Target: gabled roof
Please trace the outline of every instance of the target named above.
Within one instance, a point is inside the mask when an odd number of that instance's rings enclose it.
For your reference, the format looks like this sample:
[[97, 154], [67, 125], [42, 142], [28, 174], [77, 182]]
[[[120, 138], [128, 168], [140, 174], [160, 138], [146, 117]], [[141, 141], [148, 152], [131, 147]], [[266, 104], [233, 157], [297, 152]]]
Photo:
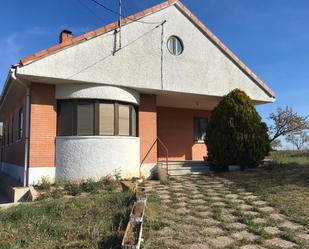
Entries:
[[[210, 40], [224, 53], [245, 73], [252, 79], [271, 97], [275, 98], [274, 92], [251, 70], [229, 49], [195, 16], [178, 0], [168, 0], [164, 2], [155, 6], [122, 19], [122, 24], [125, 25], [138, 20], [148, 15], [161, 10], [170, 6], [174, 5], [180, 9], [199, 29], [203, 31]], [[88, 40], [118, 28], [119, 23], [120, 22], [116, 21], [112, 23], [98, 29], [89, 32], [77, 37], [67, 40], [64, 42], [44, 50], [38, 52], [20, 60], [21, 67], [22, 66], [35, 61], [62, 50], [68, 47], [70, 47]]]

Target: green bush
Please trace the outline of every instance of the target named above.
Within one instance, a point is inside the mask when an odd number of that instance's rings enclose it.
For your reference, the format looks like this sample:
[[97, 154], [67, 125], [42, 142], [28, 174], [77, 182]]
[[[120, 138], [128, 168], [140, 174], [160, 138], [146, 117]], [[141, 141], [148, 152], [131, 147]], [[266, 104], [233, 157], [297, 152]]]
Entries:
[[77, 182], [69, 182], [64, 185], [64, 189], [67, 193], [68, 194], [74, 196], [76, 196], [82, 193], [83, 190], [82, 189], [79, 183]]
[[235, 89], [226, 96], [223, 99], [213, 111], [207, 128], [205, 141], [207, 145], [209, 153], [214, 160], [217, 168], [226, 169], [228, 165], [240, 165], [242, 169], [249, 167], [255, 167], [260, 163], [269, 152], [270, 148], [269, 138], [267, 132], [268, 130], [266, 124], [261, 121], [261, 118], [257, 112], [250, 98], [242, 91], [238, 89]]

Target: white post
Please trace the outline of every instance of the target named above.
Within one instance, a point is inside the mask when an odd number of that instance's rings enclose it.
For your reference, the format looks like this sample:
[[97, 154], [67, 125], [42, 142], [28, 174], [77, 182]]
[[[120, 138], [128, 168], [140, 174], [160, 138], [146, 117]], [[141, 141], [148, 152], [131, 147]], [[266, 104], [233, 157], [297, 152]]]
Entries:
[[119, 49], [121, 49], [122, 45], [121, 36], [122, 20], [122, 0], [119, 0]]

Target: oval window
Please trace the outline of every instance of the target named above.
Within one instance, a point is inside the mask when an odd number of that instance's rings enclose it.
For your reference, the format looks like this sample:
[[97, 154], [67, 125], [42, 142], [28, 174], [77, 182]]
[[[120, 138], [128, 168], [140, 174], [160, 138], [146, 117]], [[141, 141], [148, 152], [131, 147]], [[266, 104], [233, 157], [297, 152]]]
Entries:
[[183, 43], [182, 43], [181, 39], [176, 36], [172, 36], [168, 39], [167, 46], [167, 47], [170, 53], [174, 55], [178, 55], [182, 54], [182, 53], [184, 49]]

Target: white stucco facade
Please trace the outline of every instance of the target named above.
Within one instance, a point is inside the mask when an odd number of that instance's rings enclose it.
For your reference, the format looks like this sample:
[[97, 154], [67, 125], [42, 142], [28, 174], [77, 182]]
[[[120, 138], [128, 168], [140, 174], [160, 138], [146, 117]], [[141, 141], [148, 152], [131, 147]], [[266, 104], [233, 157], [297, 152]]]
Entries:
[[[32, 167], [28, 168], [28, 184], [30, 185], [34, 185], [39, 184], [42, 180], [44, 178], [50, 182], [54, 182], [55, 178], [55, 174], [56, 168], [53, 166], [49, 167]], [[2, 162], [1, 171], [12, 177], [22, 184], [23, 183], [24, 175], [24, 167], [18, 165]]]
[[139, 106], [140, 97], [138, 92], [134, 90], [121, 87], [104, 85], [98, 84], [87, 84], [76, 83], [72, 84], [62, 84], [56, 86], [56, 99], [95, 99], [110, 100], [121, 101], [134, 104]]
[[30, 167], [28, 170], [28, 181], [29, 185], [33, 185], [40, 184], [44, 178], [46, 180], [49, 182], [53, 182], [55, 181], [55, 177], [56, 169], [53, 165], [52, 167]]
[[90, 178], [96, 180], [108, 175], [114, 176], [118, 175], [124, 178], [139, 177], [140, 151], [140, 140], [136, 137], [123, 137], [111, 136], [109, 137], [57, 137], [56, 142], [56, 180], [72, 181], [84, 180]]
[[[18, 68], [17, 72], [19, 76], [33, 80], [38, 80], [42, 77], [47, 81], [58, 83], [82, 82], [90, 84], [94, 83], [126, 87], [148, 92], [165, 91], [203, 95], [207, 96], [222, 97], [235, 88], [243, 89], [255, 102], [273, 102], [274, 98], [270, 95], [219, 48], [207, 36], [201, 29], [197, 26], [181, 11], [176, 4], [144, 17], [142, 21], [159, 23], [165, 21], [163, 35], [161, 26], [145, 24], [138, 22], [133, 22], [123, 26], [122, 31], [122, 49], [113, 54], [114, 41], [115, 37], [113, 31], [97, 36], [79, 44], [66, 48], [58, 52]], [[169, 52], [166, 45], [169, 37], [174, 35], [178, 36], [184, 44], [184, 52], [176, 57]]]

